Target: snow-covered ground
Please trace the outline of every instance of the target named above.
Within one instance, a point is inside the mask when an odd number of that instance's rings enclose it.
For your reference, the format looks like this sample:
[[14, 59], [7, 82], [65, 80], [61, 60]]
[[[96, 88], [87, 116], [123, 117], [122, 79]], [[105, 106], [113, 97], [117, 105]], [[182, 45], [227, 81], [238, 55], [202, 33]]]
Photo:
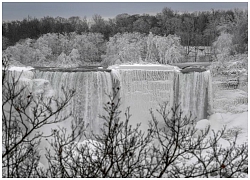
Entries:
[[[248, 142], [248, 93], [247, 88], [248, 90], [247, 84], [248, 86], [247, 75], [238, 73], [238, 75], [233, 74], [229, 74], [221, 75], [221, 74], [213, 76], [213, 106], [214, 114], [210, 120], [214, 127], [217, 127], [225, 125], [227, 128], [228, 132], [232, 132], [237, 130], [239, 131], [239, 135], [237, 143], [239, 144], [244, 142]], [[233, 84], [229, 81], [233, 79], [238, 79], [237, 83]], [[220, 123], [217, 126], [213, 123]], [[227, 133], [227, 136], [230, 136], [230, 133]], [[237, 67], [236, 70], [237, 71]]]
[[110, 69], [129, 69], [136, 70], [134, 69], [145, 70], [179, 70], [181, 69], [176, 66], [169, 65], [155, 64], [123, 64], [119, 65], [113, 65], [107, 68]]
[[216, 113], [211, 115], [208, 119], [204, 119], [196, 123], [196, 128], [200, 130], [204, 130], [206, 127], [210, 125], [210, 134], [212, 134], [212, 131], [218, 132], [218, 131], [223, 129], [224, 126], [226, 126], [226, 130], [225, 134], [219, 142], [225, 147], [229, 145], [225, 140], [233, 140], [235, 137], [234, 132], [238, 131], [239, 133], [238, 137], [237, 144], [241, 144], [247, 142], [248, 142], [248, 112], [237, 113], [237, 114], [232, 113], [228, 112], [229, 113]]

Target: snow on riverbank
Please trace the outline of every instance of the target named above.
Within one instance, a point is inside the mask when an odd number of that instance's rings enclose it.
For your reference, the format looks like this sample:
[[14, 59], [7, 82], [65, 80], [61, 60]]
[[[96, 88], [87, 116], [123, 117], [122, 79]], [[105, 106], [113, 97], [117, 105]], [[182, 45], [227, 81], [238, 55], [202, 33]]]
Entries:
[[14, 71], [20, 71], [18, 72], [23, 71], [29, 71], [33, 69], [34, 69], [34, 68], [30, 66], [26, 67], [19, 67], [13, 66], [11, 67], [7, 70]]
[[221, 130], [225, 125], [226, 129], [225, 136], [223, 136], [223, 140], [219, 142], [224, 146], [229, 146], [228, 142], [223, 141], [226, 140], [231, 140], [235, 138], [235, 132], [239, 130], [238, 141], [237, 139], [237, 144], [241, 144], [247, 142], [248, 142], [248, 112], [244, 112], [236, 114], [228, 112], [229, 113], [216, 113], [211, 115], [208, 119], [204, 119], [200, 121], [197, 122], [196, 127], [199, 130], [203, 130], [208, 126], [210, 125], [210, 135], [212, 135], [212, 131], [217, 132]]
[[176, 70], [176, 71], [181, 69], [176, 66], [169, 65], [165, 64], [167, 65], [157, 64], [123, 64], [119, 65], [113, 65], [108, 67], [108, 69], [131, 69], [135, 70], [133, 69], [148, 70]]

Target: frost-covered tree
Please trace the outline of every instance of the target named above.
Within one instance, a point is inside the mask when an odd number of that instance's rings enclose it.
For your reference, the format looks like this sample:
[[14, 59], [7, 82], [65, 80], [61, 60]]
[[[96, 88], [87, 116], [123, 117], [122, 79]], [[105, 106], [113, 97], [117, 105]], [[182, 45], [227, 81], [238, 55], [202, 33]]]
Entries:
[[56, 61], [61, 58], [62, 58], [61, 54], [63, 53], [70, 58], [66, 61], [72, 62], [71, 61], [76, 63], [74, 64], [82, 65], [86, 63], [86, 62], [91, 63], [101, 62], [101, 56], [105, 51], [106, 46], [104, 40], [103, 35], [96, 33], [84, 33], [80, 35], [75, 33], [63, 34], [49, 33], [44, 35], [43, 35], [36, 40], [29, 39], [23, 40], [18, 43], [14, 46], [8, 47], [4, 52], [4, 54], [8, 54], [12, 56], [12, 58], [26, 65], [47, 66], [55, 66]]
[[80, 55], [77, 49], [72, 49], [71, 54], [70, 52], [69, 56], [72, 60], [73, 61], [75, 62], [80, 60]]
[[[229, 50], [230, 47], [230, 54], [236, 54], [240, 53], [241, 54], [246, 52], [248, 48], [247, 44], [248, 40], [247, 31], [248, 33], [248, 11], [242, 11], [235, 9], [231, 14], [227, 14], [221, 17], [219, 22], [220, 22], [216, 27], [217, 31], [219, 35], [213, 45], [218, 44], [224, 44], [225, 48], [227, 45]], [[225, 50], [226, 52], [224, 53], [228, 54], [228, 50]], [[219, 52], [215, 52], [219, 54], [221, 53]]]
[[231, 54], [232, 48], [232, 37], [233, 37], [232, 35], [228, 33], [222, 32], [220, 36], [218, 38], [213, 44], [213, 46], [215, 50], [215, 54], [219, 61], [222, 61]]
[[183, 55], [183, 48], [180, 43], [180, 38], [174, 35], [170, 35], [166, 37], [156, 36], [151, 33], [147, 36], [143, 34], [137, 33], [127, 33], [119, 34], [119, 33], [109, 39], [111, 40], [107, 44], [107, 51], [105, 56], [103, 56], [103, 63], [107, 65], [118, 63], [134, 63], [151, 62], [164, 64], [168, 64], [182, 61]]
[[234, 53], [245, 53], [248, 49], [248, 12], [246, 9], [245, 11], [235, 10], [234, 15], [235, 13], [235, 21], [233, 29], [233, 40], [232, 38], [233, 45], [233, 49]]
[[24, 64], [29, 64], [35, 61], [34, 59], [36, 55], [36, 51], [35, 53], [33, 46], [34, 41], [31, 39], [25, 39], [27, 40], [19, 41], [15, 46], [11, 46], [7, 48], [4, 52], [4, 54], [8, 54], [11, 55], [12, 59], [19, 61]]
[[101, 56], [105, 50], [105, 43], [103, 38], [105, 37], [99, 33], [83, 33], [85, 34], [75, 36], [74, 41], [73, 47], [79, 51], [81, 61], [86, 62], [100, 62], [101, 60]]
[[137, 63], [143, 61], [142, 57], [144, 52], [143, 51], [145, 44], [145, 35], [138, 33], [125, 33], [121, 34], [119, 33], [110, 38], [109, 42], [107, 42], [107, 49], [106, 54], [103, 58], [103, 64], [105, 65], [109, 65], [119, 63], [117, 62], [124, 63]]
[[180, 38], [177, 36], [173, 35], [169, 35], [166, 37], [156, 36], [151, 33], [150, 33], [148, 37], [147, 44], [147, 52], [146, 61], [152, 61], [152, 59], [157, 61], [162, 64], [169, 64], [179, 62], [182, 60], [183, 56], [183, 52], [184, 50], [180, 43]]

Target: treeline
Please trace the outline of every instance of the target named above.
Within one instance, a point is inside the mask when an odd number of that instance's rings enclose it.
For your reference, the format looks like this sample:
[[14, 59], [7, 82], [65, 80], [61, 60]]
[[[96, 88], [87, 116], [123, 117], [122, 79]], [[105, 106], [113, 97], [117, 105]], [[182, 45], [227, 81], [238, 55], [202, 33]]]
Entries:
[[213, 10], [204, 12], [186, 13], [181, 14], [165, 7], [161, 12], [154, 16], [146, 14], [138, 15], [120, 14], [113, 18], [106, 20], [99, 15], [94, 15], [91, 22], [86, 19], [88, 18], [72, 17], [68, 18], [56, 17], [57, 18], [49, 17], [45, 17], [40, 19], [28, 17], [21, 21], [3, 22], [2, 26], [3, 42], [3, 49], [5, 49], [9, 46], [13, 45], [21, 39], [27, 39], [25, 38], [35, 39], [39, 38], [41, 35], [49, 33], [67, 34], [73, 32], [78, 34], [87, 33], [99, 33], [103, 35], [105, 41], [107, 41], [117, 33], [130, 33], [135, 32], [147, 34], [151, 32], [155, 35], [161, 36], [176, 35], [181, 38], [181, 45], [186, 46], [210, 46], [220, 34], [222, 27], [225, 32], [233, 34], [238, 44], [247, 44], [247, 30], [248, 24], [247, 16], [248, 12], [239, 10]]
[[38, 39], [32, 39], [28, 38], [24, 40], [20, 40], [15, 46], [11, 46], [2, 52], [4, 56], [8, 56], [13, 61], [22, 63], [24, 65], [39, 66], [74, 67], [83, 66], [91, 64], [101, 64], [104, 66], [108, 66], [113, 64], [128, 63], [136, 63], [151, 62], [165, 64], [182, 61], [185, 53], [184, 47], [180, 43], [180, 39], [177, 35], [160, 36], [154, 35], [151, 33], [148, 35], [136, 32], [130, 33], [118, 33], [110, 38], [108, 42], [104, 41], [104, 36], [100, 33], [91, 33], [91, 32], [79, 34], [73, 32], [68, 34], [48, 33], [39, 37]]

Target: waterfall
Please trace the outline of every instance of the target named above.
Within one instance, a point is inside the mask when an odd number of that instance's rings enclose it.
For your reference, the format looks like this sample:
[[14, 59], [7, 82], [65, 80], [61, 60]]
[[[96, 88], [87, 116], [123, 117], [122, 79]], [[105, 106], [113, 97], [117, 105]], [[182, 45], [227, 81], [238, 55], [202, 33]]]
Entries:
[[[84, 121], [87, 126], [88, 132], [92, 131], [96, 134], [101, 134], [100, 128], [103, 126], [104, 121], [98, 116], [106, 113], [102, 106], [109, 101], [107, 95], [112, 93], [113, 86], [120, 86], [119, 98], [121, 98], [121, 105], [120, 110], [122, 111], [121, 118], [123, 121], [125, 117], [124, 113], [127, 107], [130, 107], [130, 114], [132, 115], [130, 119], [130, 124], [135, 127], [139, 122], [141, 125], [140, 130], [146, 130], [148, 126], [148, 121], [152, 120], [149, 109], [152, 109], [159, 123], [163, 122], [159, 115], [155, 110], [164, 102], [168, 102], [167, 107], [168, 112], [176, 104], [180, 104], [180, 108], [187, 115], [192, 111], [192, 117], [196, 117], [197, 121], [205, 118], [212, 113], [212, 83], [210, 71], [200, 72], [193, 72], [182, 74], [177, 67], [168, 65], [117, 65], [108, 68], [112, 71], [79, 71], [75, 72], [36, 70], [24, 73], [20, 79], [20, 83], [28, 86], [28, 90], [35, 94], [44, 94], [47, 96], [54, 96], [59, 99], [64, 96], [62, 86], [65, 90], [76, 89], [76, 94], [71, 100], [68, 106], [61, 112], [61, 116], [64, 117], [71, 115], [67, 120], [56, 124], [47, 125], [40, 130], [46, 135], [50, 134], [52, 129], [57, 128], [58, 126], [66, 128], [70, 131], [72, 118], [76, 118], [80, 121]], [[44, 156], [40, 162], [47, 164]], [[47, 146], [43, 140], [43, 148]]]
[[[62, 118], [72, 114], [68, 119], [62, 122], [56, 124], [46, 125], [46, 127], [42, 127], [41, 131], [48, 135], [51, 131], [51, 129], [57, 128], [59, 126], [67, 129], [67, 132], [70, 132], [72, 118], [75, 118], [79, 121], [84, 121], [85, 125], [88, 125], [86, 134], [92, 131], [96, 134], [100, 134], [101, 133], [100, 129], [103, 125], [104, 122], [103, 119], [99, 118], [99, 115], [104, 115], [105, 112], [103, 108], [103, 104], [107, 102], [108, 98], [107, 94], [112, 94], [112, 81], [111, 74], [107, 72], [103, 72], [99, 71], [95, 72], [94, 71], [86, 72], [62, 72], [58, 71], [54, 72], [46, 71], [41, 71], [37, 70], [35, 73], [35, 78], [48, 80], [50, 82], [51, 86], [55, 93], [54, 94], [55, 98], [61, 98], [64, 96], [62, 86], [66, 91], [70, 89], [75, 89], [76, 93], [71, 100], [68, 105], [61, 113]], [[43, 149], [41, 152], [42, 156], [41, 161], [45, 166], [48, 163], [44, 157], [44, 153]], [[46, 141], [42, 141], [44, 147], [50, 148]]]
[[33, 72], [28, 70], [18, 69], [11, 68], [7, 71], [6, 72], [6, 81], [14, 83], [16, 81], [18, 81], [16, 88], [17, 88], [16, 91], [18, 91], [22, 89], [24, 87], [26, 87], [25, 92], [23, 93], [28, 94], [30, 93], [28, 92], [32, 92], [32, 86], [33, 82], [32, 81], [34, 77], [34, 73]]
[[[34, 94], [43, 93], [47, 96], [54, 96], [59, 99], [63, 97], [62, 86], [66, 90], [71, 89], [75, 89], [76, 93], [67, 107], [60, 115], [63, 117], [70, 115], [80, 121], [84, 121], [88, 128], [96, 133], [100, 133], [100, 128], [103, 124], [103, 120], [98, 117], [104, 114], [103, 106], [108, 100], [107, 94], [111, 94], [114, 84], [120, 86], [120, 92], [122, 117], [125, 117], [124, 114], [127, 107], [130, 107], [130, 112], [132, 116], [130, 120], [134, 126], [138, 123], [141, 123], [142, 129], [146, 128], [149, 120], [151, 120], [150, 109], [154, 110], [158, 108], [161, 103], [168, 102], [167, 108], [169, 111], [174, 104], [180, 104], [180, 109], [186, 114], [192, 113], [192, 117], [196, 117], [198, 121], [205, 118], [212, 113], [212, 85], [210, 71], [200, 72], [181, 73], [177, 67], [166, 65], [117, 65], [109, 67], [112, 72], [100, 71], [73, 72], [49, 71], [42, 71], [38, 70], [32, 71], [25, 71], [20, 78], [20, 83], [28, 86], [28, 90], [33, 92]], [[60, 124], [64, 127], [70, 128], [72, 118]]]
[[[195, 117], [197, 121], [205, 118], [212, 113], [212, 85], [210, 73], [209, 71], [201, 72], [181, 73], [177, 67], [166, 65], [117, 65], [109, 67], [112, 73], [96, 71], [98, 72], [54, 72], [38, 71], [34, 74], [36, 78], [42, 78], [48, 80], [56, 93], [55, 94], [59, 99], [63, 94], [61, 87], [68, 89], [75, 89], [76, 93], [67, 109], [63, 112], [62, 116], [65, 116], [71, 113], [77, 118], [89, 125], [89, 129], [93, 130], [97, 134], [103, 122], [98, 116], [104, 113], [102, 105], [108, 101], [106, 94], [111, 94], [112, 88], [115, 85], [120, 87], [119, 97], [121, 98], [121, 105], [120, 110], [122, 111], [121, 118], [125, 118], [124, 114], [127, 107], [130, 107], [130, 112], [132, 116], [130, 120], [131, 125], [135, 126], [137, 123], [141, 123], [142, 130], [143, 129], [147, 128], [148, 122], [151, 120], [150, 109], [154, 111], [157, 118], [161, 118], [154, 110], [158, 109], [160, 104], [167, 102], [167, 110], [170, 110], [174, 104], [179, 104], [182, 111], [188, 116], [191, 112], [194, 119]], [[69, 121], [64, 126], [70, 127]]]
[[[36, 71], [36, 78], [42, 78], [50, 81], [51, 85], [55, 92], [55, 97], [59, 98], [63, 97], [62, 87], [67, 90], [71, 89], [75, 89], [76, 93], [70, 102], [67, 108], [63, 111], [61, 115], [64, 116], [71, 114], [80, 121], [84, 121], [86, 126], [87, 124], [89, 129], [90, 129], [96, 133], [100, 133], [100, 128], [103, 124], [103, 120], [99, 118], [99, 115], [103, 115], [105, 113], [103, 109], [103, 104], [108, 101], [107, 98], [108, 98], [106, 94], [110, 94], [112, 90], [112, 84], [111, 77], [110, 73], [106, 72], [56, 72]], [[63, 126], [70, 128], [70, 121], [62, 122]]]
[[[184, 113], [184, 115], [190, 115], [190, 111], [192, 114], [192, 118], [196, 118], [196, 121], [206, 118], [212, 111], [212, 83], [210, 73], [209, 71], [201, 72], [181, 73], [178, 68], [166, 65], [150, 66], [143, 65], [137, 66], [124, 65], [118, 66], [116, 65], [111, 67], [112, 71], [112, 76], [116, 78], [119, 82], [120, 90], [120, 96], [122, 104], [121, 109], [123, 113], [127, 107], [130, 107], [130, 112], [132, 115], [131, 120], [131, 124], [135, 126], [137, 123], [141, 123], [142, 129], [146, 129], [148, 121], [151, 120], [149, 109], [158, 109], [160, 104], [167, 102], [167, 110], [170, 111], [174, 104], [179, 104], [181, 109]], [[153, 114], [161, 121], [160, 116], [157, 116], [157, 111]]]
[[199, 120], [207, 118], [207, 116], [211, 114], [212, 110], [212, 83], [210, 74], [209, 70], [204, 72], [193, 72], [185, 74], [179, 73], [176, 74], [175, 81], [175, 103], [180, 105], [180, 109], [184, 112], [184, 114], [188, 115], [191, 113], [193, 118], [196, 118], [196, 121]]
[[[137, 67], [140, 69], [112, 69], [112, 77], [119, 77], [118, 81], [119, 81], [120, 88], [121, 108], [123, 114], [121, 118], [123, 119], [126, 108], [130, 106], [131, 120], [130, 118], [131, 125], [135, 127], [137, 123], [141, 123], [141, 129], [146, 129], [149, 121], [151, 120], [150, 109], [154, 110], [160, 106], [158, 105], [164, 102], [168, 102], [167, 106], [169, 110], [173, 105], [174, 101], [173, 90], [174, 92], [174, 76], [175, 72], [166, 68], [161, 70], [156, 70], [152, 68], [144, 67]], [[154, 114], [157, 116], [157, 113]]]
[[[34, 70], [36, 71], [25, 71], [20, 80], [21, 84], [27, 84], [30, 92], [37, 93], [43, 93], [47, 96], [54, 96], [59, 99], [63, 97], [63, 92], [62, 87], [66, 90], [71, 89], [75, 89], [76, 93], [65, 110], [61, 112], [61, 116], [65, 117], [72, 114], [72, 117], [76, 118], [80, 121], [84, 121], [89, 128], [88, 129], [100, 134], [100, 128], [103, 124], [103, 120], [99, 116], [105, 113], [103, 107], [104, 103], [108, 102], [108, 98], [107, 94], [111, 94], [113, 86], [115, 85], [120, 87], [119, 97], [121, 98], [121, 105], [120, 109], [122, 112], [121, 116], [125, 118], [124, 114], [127, 107], [130, 107], [130, 113], [132, 116], [130, 121], [133, 126], [140, 122], [143, 129], [147, 128], [148, 121], [151, 120], [150, 109], [155, 110], [159, 108], [159, 104], [167, 102], [167, 110], [170, 110], [175, 104], [179, 104], [182, 111], [187, 115], [191, 112], [193, 118], [197, 117], [197, 121], [205, 118], [212, 113], [212, 85], [210, 71], [200, 72], [181, 73], [177, 67], [168, 65], [115, 65], [110, 67], [111, 72], [101, 71], [81, 71], [75, 72]], [[62, 127], [70, 128], [72, 118], [61, 123]], [[160, 118], [157, 112], [155, 112], [156, 117]], [[48, 131], [47, 126], [45, 131]]]

